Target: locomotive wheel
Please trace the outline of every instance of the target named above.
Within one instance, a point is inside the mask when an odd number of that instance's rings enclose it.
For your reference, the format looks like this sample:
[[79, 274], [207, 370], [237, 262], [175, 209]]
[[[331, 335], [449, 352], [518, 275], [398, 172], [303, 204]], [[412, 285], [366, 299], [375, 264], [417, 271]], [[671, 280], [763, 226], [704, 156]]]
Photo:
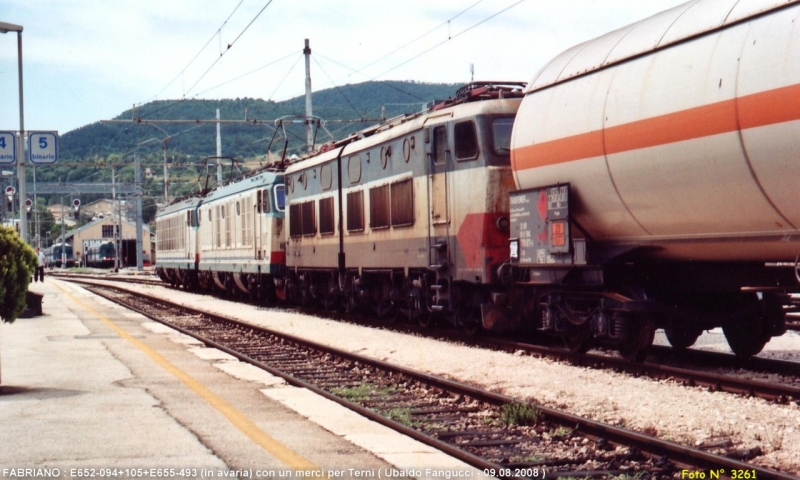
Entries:
[[475, 335], [482, 330], [482, 324], [480, 308], [466, 308], [457, 314], [456, 318], [458, 326], [468, 335]]
[[328, 311], [337, 311], [341, 305], [342, 302], [337, 294], [332, 291], [323, 297], [323, 308]]
[[432, 327], [435, 323], [436, 318], [435, 314], [426, 312], [422, 312], [419, 314], [418, 321], [419, 325], [424, 328], [428, 328]]
[[761, 320], [759, 317], [758, 322], [754, 319], [750, 321], [733, 323], [727, 323], [723, 325], [723, 332], [730, 348], [736, 356], [745, 359], [749, 358], [759, 353], [763, 348], [769, 339], [761, 332]]
[[394, 303], [387, 299], [378, 302], [374, 308], [375, 312], [380, 319], [385, 320], [389, 322], [393, 322], [397, 320], [396, 309]]
[[655, 323], [648, 317], [642, 317], [640, 318], [630, 318], [626, 319], [626, 331], [618, 346], [618, 350], [621, 356], [626, 360], [635, 362], [639, 362], [644, 360], [653, 341], [655, 332]]
[[702, 331], [695, 328], [683, 326], [685, 327], [675, 327], [665, 328], [665, 334], [671, 346], [676, 350], [683, 350], [695, 344]]
[[580, 326], [570, 325], [564, 337], [565, 348], [572, 353], [578, 353], [582, 354], [587, 352], [591, 346], [592, 334], [588, 324], [588, 323]]

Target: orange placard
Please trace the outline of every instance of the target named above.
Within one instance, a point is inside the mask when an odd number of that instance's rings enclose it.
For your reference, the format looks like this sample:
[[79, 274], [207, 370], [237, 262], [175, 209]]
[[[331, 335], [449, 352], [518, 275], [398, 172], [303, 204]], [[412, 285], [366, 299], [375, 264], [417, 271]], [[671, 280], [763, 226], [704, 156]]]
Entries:
[[562, 247], [566, 245], [565, 222], [553, 222], [551, 225], [551, 245], [554, 246]]

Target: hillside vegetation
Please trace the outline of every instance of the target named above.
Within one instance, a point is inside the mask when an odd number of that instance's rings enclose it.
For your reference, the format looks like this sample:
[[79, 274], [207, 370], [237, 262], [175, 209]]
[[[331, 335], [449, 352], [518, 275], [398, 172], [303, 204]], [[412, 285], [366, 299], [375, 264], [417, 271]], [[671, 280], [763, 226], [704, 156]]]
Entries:
[[[37, 182], [97, 183], [110, 181], [114, 166], [118, 182], [133, 183], [133, 152], [137, 150], [141, 159], [144, 175], [146, 221], [152, 221], [156, 203], [164, 202], [163, 177], [164, 154], [163, 141], [167, 135], [166, 152], [170, 184], [170, 198], [187, 194], [204, 181], [207, 172], [211, 174], [209, 186], [215, 186], [214, 161], [206, 158], [216, 155], [216, 125], [212, 123], [198, 123], [197, 120], [214, 120], [218, 108], [222, 121], [248, 121], [239, 123], [223, 123], [221, 130], [222, 156], [236, 158], [237, 168], [231, 169], [231, 162], [225, 159], [225, 179], [254, 167], [267, 160], [268, 146], [273, 160], [281, 157], [287, 139], [287, 155], [304, 152], [306, 139], [305, 126], [297, 118], [305, 115], [305, 97], [301, 96], [280, 102], [249, 98], [214, 100], [171, 100], [155, 101], [121, 113], [114, 119], [126, 122], [97, 122], [63, 134], [60, 139], [59, 162], [52, 166], [41, 166], [36, 169]], [[382, 114], [387, 118], [422, 110], [428, 102], [446, 99], [454, 95], [460, 85], [388, 81], [355, 84], [313, 92], [313, 114], [328, 123], [316, 133], [315, 144], [321, 144], [344, 136], [379, 122]], [[39, 203], [50, 204], [70, 201], [70, 197], [79, 197], [84, 205], [105, 195], [76, 194], [40, 196]], [[188, 123], [146, 123], [146, 121], [182, 120]], [[285, 129], [275, 127], [275, 120], [285, 118]], [[33, 169], [28, 169], [28, 181], [33, 182]]]

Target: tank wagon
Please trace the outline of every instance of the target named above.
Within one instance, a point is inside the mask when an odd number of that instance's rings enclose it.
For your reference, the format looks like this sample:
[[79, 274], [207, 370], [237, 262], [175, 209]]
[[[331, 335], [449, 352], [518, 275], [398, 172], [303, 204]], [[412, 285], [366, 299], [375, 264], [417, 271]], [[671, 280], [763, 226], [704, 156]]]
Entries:
[[512, 166], [517, 192], [511, 193], [512, 219], [510, 280], [521, 288], [523, 310], [533, 311], [536, 328], [564, 333], [573, 349], [584, 350], [592, 337], [616, 341], [625, 356], [636, 357], [650, 344], [655, 327], [663, 327], [674, 347], [691, 346], [703, 329], [721, 326], [733, 351], [743, 356], [755, 355], [771, 337], [784, 333], [785, 289], [794, 287], [800, 248], [800, 197], [796, 183], [800, 175], [800, 38], [800, 1], [695, 0], [567, 50], [547, 64], [529, 83], [515, 123], [512, 144]]
[[156, 272], [164, 282], [192, 289], [217, 290], [231, 294], [250, 295], [261, 298], [274, 292], [276, 278], [282, 278], [285, 261], [283, 224], [284, 212], [284, 187], [282, 174], [271, 171], [262, 171], [237, 182], [220, 187], [215, 190], [175, 201], [158, 214], [157, 221], [158, 238]]

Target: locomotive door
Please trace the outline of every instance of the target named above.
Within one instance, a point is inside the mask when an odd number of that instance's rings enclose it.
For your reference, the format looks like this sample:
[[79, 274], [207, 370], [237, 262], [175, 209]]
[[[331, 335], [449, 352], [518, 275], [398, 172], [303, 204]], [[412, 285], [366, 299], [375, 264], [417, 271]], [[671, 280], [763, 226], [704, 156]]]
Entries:
[[254, 206], [253, 225], [254, 230], [253, 235], [254, 255], [254, 259], [258, 260], [261, 259], [261, 253], [263, 249], [264, 240], [263, 237], [264, 227], [263, 223], [265, 220], [263, 213], [267, 213], [264, 210], [264, 205], [265, 201], [268, 202], [268, 198], [262, 198], [268, 195], [267, 190], [258, 189], [256, 192], [256, 202]]
[[448, 242], [449, 238], [450, 212], [448, 196], [450, 170], [452, 166], [451, 151], [448, 144], [447, 125], [440, 125], [429, 129], [430, 139], [427, 166], [429, 218], [429, 266], [442, 268], [450, 264], [450, 259]]

